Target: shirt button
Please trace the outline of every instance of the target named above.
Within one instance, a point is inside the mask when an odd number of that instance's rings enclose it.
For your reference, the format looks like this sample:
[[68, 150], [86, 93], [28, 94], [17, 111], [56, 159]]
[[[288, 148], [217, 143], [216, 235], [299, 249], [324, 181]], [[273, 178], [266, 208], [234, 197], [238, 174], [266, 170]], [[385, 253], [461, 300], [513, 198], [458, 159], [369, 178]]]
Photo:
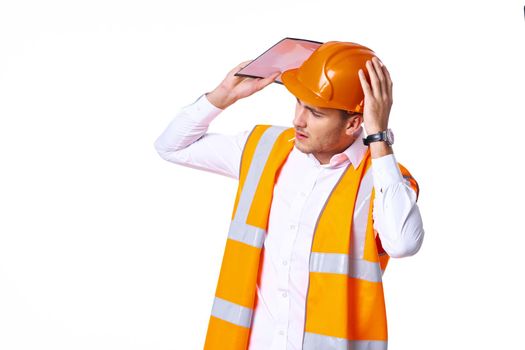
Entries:
[[282, 263], [282, 265], [286, 266], [288, 264], [287, 260], [283, 260]]
[[294, 230], [296, 226], [294, 225], [290, 225], [290, 229], [293, 230]]
[[285, 299], [287, 296], [287, 292], [283, 292], [282, 295]]
[[280, 330], [279, 333], [279, 335], [284, 335], [284, 330]]

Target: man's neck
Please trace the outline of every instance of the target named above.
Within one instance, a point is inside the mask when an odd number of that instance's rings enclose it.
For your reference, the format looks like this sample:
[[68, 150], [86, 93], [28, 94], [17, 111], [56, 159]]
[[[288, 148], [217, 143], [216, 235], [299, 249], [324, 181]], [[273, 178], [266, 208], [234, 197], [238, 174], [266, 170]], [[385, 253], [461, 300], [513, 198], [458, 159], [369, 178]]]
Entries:
[[349, 147], [354, 143], [357, 138], [353, 137], [350, 141], [351, 142], [347, 142], [343, 145], [332, 151], [327, 153], [312, 153], [313, 156], [319, 161], [321, 165], [329, 164], [330, 161], [334, 155], [342, 153]]

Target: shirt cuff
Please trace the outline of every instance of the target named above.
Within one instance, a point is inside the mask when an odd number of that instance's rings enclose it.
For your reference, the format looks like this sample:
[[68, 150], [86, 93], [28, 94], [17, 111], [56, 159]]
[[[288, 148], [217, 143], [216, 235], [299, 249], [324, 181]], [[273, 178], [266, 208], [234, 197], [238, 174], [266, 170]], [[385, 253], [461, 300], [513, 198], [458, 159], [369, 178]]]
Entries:
[[400, 170], [396, 160], [394, 154], [390, 154], [377, 158], [372, 158], [372, 166], [374, 185], [376, 192], [383, 193], [387, 187], [394, 184], [403, 182], [403, 177]]
[[185, 107], [185, 111], [192, 116], [192, 120], [193, 120], [202, 124], [209, 125], [223, 110], [213, 105], [207, 98], [204, 93], [192, 104]]

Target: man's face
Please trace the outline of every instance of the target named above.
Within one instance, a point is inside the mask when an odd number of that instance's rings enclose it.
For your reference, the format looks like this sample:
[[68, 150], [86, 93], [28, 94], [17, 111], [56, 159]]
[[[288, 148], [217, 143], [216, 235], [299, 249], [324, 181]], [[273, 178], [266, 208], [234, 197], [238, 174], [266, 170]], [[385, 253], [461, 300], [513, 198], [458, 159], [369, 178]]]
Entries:
[[298, 98], [293, 123], [296, 132], [295, 147], [304, 153], [312, 153], [319, 160], [321, 164], [326, 164], [334, 154], [342, 152], [352, 143], [354, 139], [352, 133], [357, 128], [353, 125], [357, 122], [351, 123], [352, 117], [348, 118], [343, 117], [340, 110], [328, 108], [322, 108], [313, 106], [305, 103]]

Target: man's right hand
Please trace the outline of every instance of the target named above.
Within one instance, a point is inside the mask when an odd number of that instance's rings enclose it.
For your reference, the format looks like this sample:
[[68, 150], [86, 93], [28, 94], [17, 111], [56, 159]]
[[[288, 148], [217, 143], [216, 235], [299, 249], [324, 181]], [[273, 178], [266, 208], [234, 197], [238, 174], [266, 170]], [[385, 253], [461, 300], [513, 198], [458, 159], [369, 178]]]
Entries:
[[224, 109], [226, 108], [238, 100], [249, 96], [265, 87], [274, 81], [281, 72], [276, 72], [266, 78], [255, 78], [235, 76], [236, 73], [253, 60], [249, 60], [241, 63], [230, 71], [222, 82], [212, 91], [206, 94], [206, 96], [211, 103], [220, 109]]

